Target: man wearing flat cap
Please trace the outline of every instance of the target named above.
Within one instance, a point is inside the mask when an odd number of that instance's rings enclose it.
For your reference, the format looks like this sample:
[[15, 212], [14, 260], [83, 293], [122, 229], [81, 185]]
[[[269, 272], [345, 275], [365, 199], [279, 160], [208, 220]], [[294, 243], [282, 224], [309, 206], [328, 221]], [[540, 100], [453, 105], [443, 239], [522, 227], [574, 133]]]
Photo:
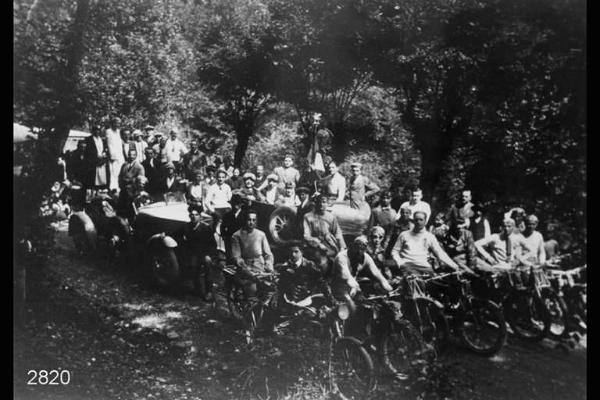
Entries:
[[366, 198], [375, 194], [380, 191], [380, 188], [368, 178], [362, 174], [361, 170], [362, 168], [362, 164], [358, 162], [353, 162], [351, 165], [351, 176], [349, 180], [348, 188], [350, 199], [350, 203], [351, 207], [360, 210], [367, 209], [370, 214], [370, 208], [366, 200]]

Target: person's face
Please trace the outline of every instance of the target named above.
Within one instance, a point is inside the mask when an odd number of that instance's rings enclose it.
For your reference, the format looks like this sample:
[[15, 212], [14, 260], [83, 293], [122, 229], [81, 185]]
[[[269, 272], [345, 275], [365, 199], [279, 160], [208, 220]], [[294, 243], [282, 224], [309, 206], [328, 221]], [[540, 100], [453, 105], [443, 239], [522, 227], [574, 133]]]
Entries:
[[412, 204], [416, 204], [418, 202], [422, 199], [422, 193], [419, 189], [419, 191], [413, 191], [411, 194], [411, 200], [410, 200]]
[[198, 223], [200, 220], [200, 214], [197, 210], [193, 210], [189, 212], [190, 221], [193, 223]]
[[254, 181], [251, 179], [247, 179], [244, 181], [246, 188], [252, 188], [254, 185]]
[[328, 169], [330, 173], [332, 175], [336, 173], [338, 169], [336, 164], [332, 162], [328, 165]]
[[285, 188], [285, 193], [287, 197], [292, 197], [294, 193], [294, 189], [292, 188]]
[[131, 132], [128, 130], [123, 130], [122, 132], [123, 140], [128, 141], [130, 140], [131, 136]]
[[352, 168], [351, 166], [351, 172], [353, 176], [357, 176], [360, 175], [361, 171], [361, 168], [357, 166], [353, 166]]
[[163, 147], [166, 145], [167, 139], [163, 137], [160, 137], [160, 146]]
[[467, 203], [471, 201], [472, 197], [470, 192], [468, 191], [463, 191], [462, 194], [462, 199], [463, 203]]
[[302, 202], [306, 201], [307, 197], [308, 199], [308, 194], [306, 192], [302, 192], [298, 194], [299, 198], [301, 201]]
[[415, 213], [417, 214], [413, 214], [413, 221], [415, 225], [415, 229], [418, 230], [422, 230], [425, 226], [425, 216], [421, 213]]
[[535, 218], [530, 217], [526, 219], [525, 224], [526, 228], [530, 231], [535, 231], [536, 227], [537, 228], [539, 221]]
[[257, 215], [254, 213], [250, 213], [247, 218], [246, 221], [246, 227], [250, 230], [254, 229], [256, 227], [257, 221]]
[[434, 222], [436, 226], [440, 226], [445, 223], [444, 222], [443, 216], [437, 215], [434, 221]]
[[167, 169], [167, 173], [169, 177], [173, 177], [175, 172], [175, 170], [176, 169], [168, 167], [170, 168]]
[[277, 187], [277, 181], [271, 179], [271, 180], [268, 181], [269, 188], [271, 188], [271, 189], [275, 187], [276, 185]]
[[207, 173], [209, 180], [211, 180], [215, 179], [215, 172], [212, 170], [208, 171]]
[[293, 247], [291, 250], [290, 254], [290, 258], [291, 260], [296, 262], [302, 259], [302, 251], [297, 247]]
[[320, 212], [324, 211], [327, 207], [327, 202], [326, 198], [322, 198], [321, 200], [317, 200], [315, 203], [315, 209]]
[[386, 207], [389, 206], [390, 206], [392, 198], [388, 195], [384, 195], [382, 198], [382, 206]]
[[171, 140], [175, 140], [177, 137], [177, 133], [173, 132], [171, 132], [170, 135]]
[[504, 221], [503, 224], [503, 233], [507, 235], [513, 232], [514, 227], [514, 223], [511, 221]]
[[292, 159], [290, 157], [286, 157], [284, 160], [284, 166], [287, 168], [291, 167], [293, 163]]
[[264, 172], [264, 167], [259, 165], [256, 170], [258, 176], [262, 176]]
[[222, 185], [226, 178], [226, 174], [224, 172], [220, 172], [217, 176], [217, 182]]
[[146, 150], [146, 158], [151, 159], [153, 159], [155, 156], [155, 154], [153, 150], [149, 148], [147, 149]]
[[196, 141], [192, 141], [190, 144], [191, 149], [194, 153], [195, 152], [198, 150], [198, 143]]
[[400, 213], [401, 219], [406, 221], [410, 219], [411, 213], [409, 209], [404, 208], [400, 210]]
[[383, 235], [379, 232], [375, 232], [371, 234], [369, 238], [371, 243], [376, 247], [380, 245], [382, 243], [383, 239]]
[[137, 151], [135, 150], [130, 150], [128, 153], [128, 161], [130, 162], [134, 161], [137, 157]]
[[240, 173], [240, 170], [237, 168], [236, 167], [233, 171], [233, 176], [235, 177], [239, 177]]
[[200, 173], [196, 174], [195, 175], [195, 182], [198, 183], [202, 181], [203, 179], [203, 175]]

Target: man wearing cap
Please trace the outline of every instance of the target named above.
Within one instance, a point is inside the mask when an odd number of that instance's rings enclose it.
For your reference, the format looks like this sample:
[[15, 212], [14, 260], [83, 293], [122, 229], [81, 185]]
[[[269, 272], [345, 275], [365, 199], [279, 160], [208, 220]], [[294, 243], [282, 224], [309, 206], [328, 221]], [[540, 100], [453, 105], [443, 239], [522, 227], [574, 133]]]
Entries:
[[119, 190], [118, 179], [122, 165], [125, 160], [123, 149], [123, 141], [122, 141], [119, 128], [120, 122], [120, 118], [112, 118], [109, 129], [106, 129], [106, 135], [107, 151], [109, 160], [110, 178], [109, 189]]
[[143, 136], [141, 131], [137, 129], [133, 131], [134, 142], [134, 146], [136, 150], [137, 154], [137, 156], [136, 160], [142, 164], [145, 159], [145, 151], [148, 146], [147, 142], [143, 139]]
[[279, 285], [282, 294], [286, 296], [288, 300], [297, 301], [304, 299], [313, 294], [320, 293], [328, 293], [329, 289], [322, 271], [317, 267], [313, 261], [306, 259], [303, 255], [303, 250], [301, 245], [295, 243], [289, 246], [289, 259], [283, 264], [277, 266], [277, 270], [281, 271]]
[[174, 128], [170, 130], [169, 138], [166, 142], [165, 147], [167, 156], [167, 160], [171, 162], [178, 168], [182, 158], [188, 151], [188, 150], [182, 141], [178, 139], [178, 131]]
[[254, 183], [256, 178], [254, 174], [250, 172], [246, 172], [243, 176], [244, 187], [238, 190], [241, 196], [246, 199], [252, 201], [264, 201], [263, 197], [259, 190], [254, 187]]
[[279, 185], [278, 187], [279, 177], [275, 174], [271, 174], [267, 176], [267, 186], [263, 189], [262, 193], [265, 199], [268, 204], [275, 204], [278, 200], [280, 196], [281, 192]]
[[298, 197], [295, 192], [295, 185], [291, 182], [287, 182], [285, 185], [284, 192], [279, 198], [276, 202], [277, 205], [290, 207], [291, 208], [296, 209], [297, 206], [300, 205], [300, 201]]
[[336, 218], [333, 214], [326, 210], [327, 206], [327, 198], [321, 195], [317, 195], [312, 198], [315, 206], [315, 210], [304, 215], [303, 224], [303, 234], [304, 240], [308, 246], [323, 251], [329, 256], [333, 257], [340, 251], [345, 249], [346, 245], [340, 227]]
[[193, 179], [197, 171], [203, 167], [203, 154], [199, 151], [199, 145], [197, 139], [192, 139], [190, 142], [190, 151], [182, 157], [182, 161], [184, 176], [189, 180]]
[[208, 188], [205, 200], [205, 210], [209, 213], [216, 213], [223, 214], [231, 209], [230, 201], [232, 196], [232, 191], [229, 185], [225, 182], [227, 174], [222, 170], [217, 170], [217, 182]]
[[369, 226], [371, 227], [376, 226], [381, 226], [384, 230], [384, 234], [387, 235], [393, 228], [395, 222], [397, 218], [397, 213], [391, 206], [392, 195], [390, 191], [386, 190], [381, 192], [380, 197], [379, 205], [372, 210], [371, 218]]
[[245, 226], [233, 234], [232, 239], [232, 258], [234, 263], [238, 268], [236, 276], [243, 285], [245, 291], [248, 296], [253, 296], [257, 293], [259, 281], [254, 274], [273, 272], [273, 255], [266, 237], [265, 233], [256, 228], [257, 220], [257, 215], [256, 211], [250, 209], [245, 212]]
[[283, 188], [285, 187], [286, 183], [292, 183], [295, 187], [299, 181], [300, 175], [299, 171], [293, 167], [293, 157], [289, 154], [284, 157], [284, 166], [282, 167], [280, 166], [275, 168], [273, 172], [279, 177], [279, 186]]
[[331, 288], [333, 296], [340, 301], [346, 300], [348, 296], [353, 297], [362, 290], [356, 278], [361, 277], [368, 277], [378, 291], [388, 292], [392, 291], [392, 287], [376, 265], [372, 258], [366, 252], [368, 244], [367, 238], [363, 236], [358, 236], [353, 242], [348, 249], [338, 253], [334, 260], [332, 273]]
[[349, 191], [350, 203], [351, 207], [357, 209], [370, 211], [370, 207], [365, 199], [378, 192], [380, 188], [368, 178], [361, 174], [362, 164], [358, 162], [353, 162], [351, 165], [351, 176], [349, 180], [348, 191]]
[[167, 162], [164, 167], [165, 172], [165, 176], [161, 180], [157, 189], [158, 192], [162, 194], [169, 192], [185, 192], [185, 186], [176, 175], [175, 172], [176, 169], [174, 164], [171, 162]]

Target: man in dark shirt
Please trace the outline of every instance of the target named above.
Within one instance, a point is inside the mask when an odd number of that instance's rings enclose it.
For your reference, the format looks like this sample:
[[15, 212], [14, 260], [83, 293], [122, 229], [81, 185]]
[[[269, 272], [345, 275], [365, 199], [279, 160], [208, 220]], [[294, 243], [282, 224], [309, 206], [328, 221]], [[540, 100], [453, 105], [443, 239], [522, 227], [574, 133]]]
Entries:
[[214, 232], [211, 226], [202, 222], [200, 217], [201, 211], [201, 207], [192, 205], [188, 209], [190, 218], [190, 222], [185, 226], [179, 236], [186, 251], [188, 263], [187, 262], [188, 270], [186, 271], [193, 280], [195, 292], [205, 299], [212, 284], [207, 281], [208, 270], [216, 260], [217, 252], [217, 245], [214, 236]]
[[156, 194], [158, 187], [161, 176], [160, 167], [160, 163], [158, 162], [156, 153], [152, 147], [148, 146], [145, 151], [146, 155], [145, 159], [142, 163], [143, 168], [144, 166], [145, 175], [148, 179], [147, 190], [151, 195]]
[[223, 214], [221, 226], [221, 234], [225, 243], [226, 253], [228, 260], [231, 256], [231, 240], [233, 233], [241, 229], [244, 224], [242, 212], [243, 198], [238, 194], [233, 194], [230, 201], [232, 209]]

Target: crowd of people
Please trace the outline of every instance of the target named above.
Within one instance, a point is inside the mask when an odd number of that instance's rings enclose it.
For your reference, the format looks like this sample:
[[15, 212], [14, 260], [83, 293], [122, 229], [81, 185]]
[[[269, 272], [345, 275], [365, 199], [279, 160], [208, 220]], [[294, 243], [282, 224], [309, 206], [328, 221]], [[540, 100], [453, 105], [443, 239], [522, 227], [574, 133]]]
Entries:
[[[240, 281], [251, 292], [256, 291], [256, 274], [273, 271], [274, 259], [266, 233], [257, 228], [257, 213], [252, 208], [253, 201], [290, 207], [296, 211], [296, 241], [289, 251], [289, 266], [317, 271], [329, 280], [334, 297], [353, 296], [360, 288], [356, 277], [366, 275], [382, 290], [392, 290], [388, 280], [405, 273], [432, 273], [437, 265], [472, 271], [492, 271], [544, 264], [557, 253], [556, 241], [545, 242], [537, 228], [539, 219], [521, 209], [509, 210], [505, 215], [500, 231], [494, 234], [482, 205], [473, 203], [471, 190], [463, 190], [459, 201], [447, 210], [434, 216], [419, 187], [413, 187], [408, 198], [380, 187], [363, 174], [361, 163], [351, 163], [351, 175], [344, 177], [333, 160], [324, 157], [324, 170], [309, 163], [303, 171], [296, 169], [293, 155], [286, 155], [283, 163], [269, 174], [261, 164], [245, 172], [233, 166], [229, 156], [218, 157], [207, 150], [197, 138], [192, 138], [187, 146], [179, 139], [177, 130], [171, 129], [166, 136], [149, 125], [143, 131], [120, 127], [120, 120], [115, 117], [105, 129], [98, 125], [92, 126], [92, 135], [79, 143], [76, 150], [61, 159], [65, 181], [82, 186], [80, 203], [98, 193], [108, 193], [114, 200], [115, 213], [133, 222], [139, 207], [174, 192], [184, 193], [189, 206], [190, 222], [180, 237], [190, 250], [189, 266], [201, 276], [206, 275], [206, 268], [218, 260], [231, 262], [238, 267]], [[342, 203], [360, 213], [370, 215], [368, 226], [348, 247], [338, 219], [331, 211], [331, 205]], [[213, 216], [213, 224], [209, 226], [200, 221], [202, 213]], [[52, 190], [56, 201], [61, 200], [60, 185]]]

